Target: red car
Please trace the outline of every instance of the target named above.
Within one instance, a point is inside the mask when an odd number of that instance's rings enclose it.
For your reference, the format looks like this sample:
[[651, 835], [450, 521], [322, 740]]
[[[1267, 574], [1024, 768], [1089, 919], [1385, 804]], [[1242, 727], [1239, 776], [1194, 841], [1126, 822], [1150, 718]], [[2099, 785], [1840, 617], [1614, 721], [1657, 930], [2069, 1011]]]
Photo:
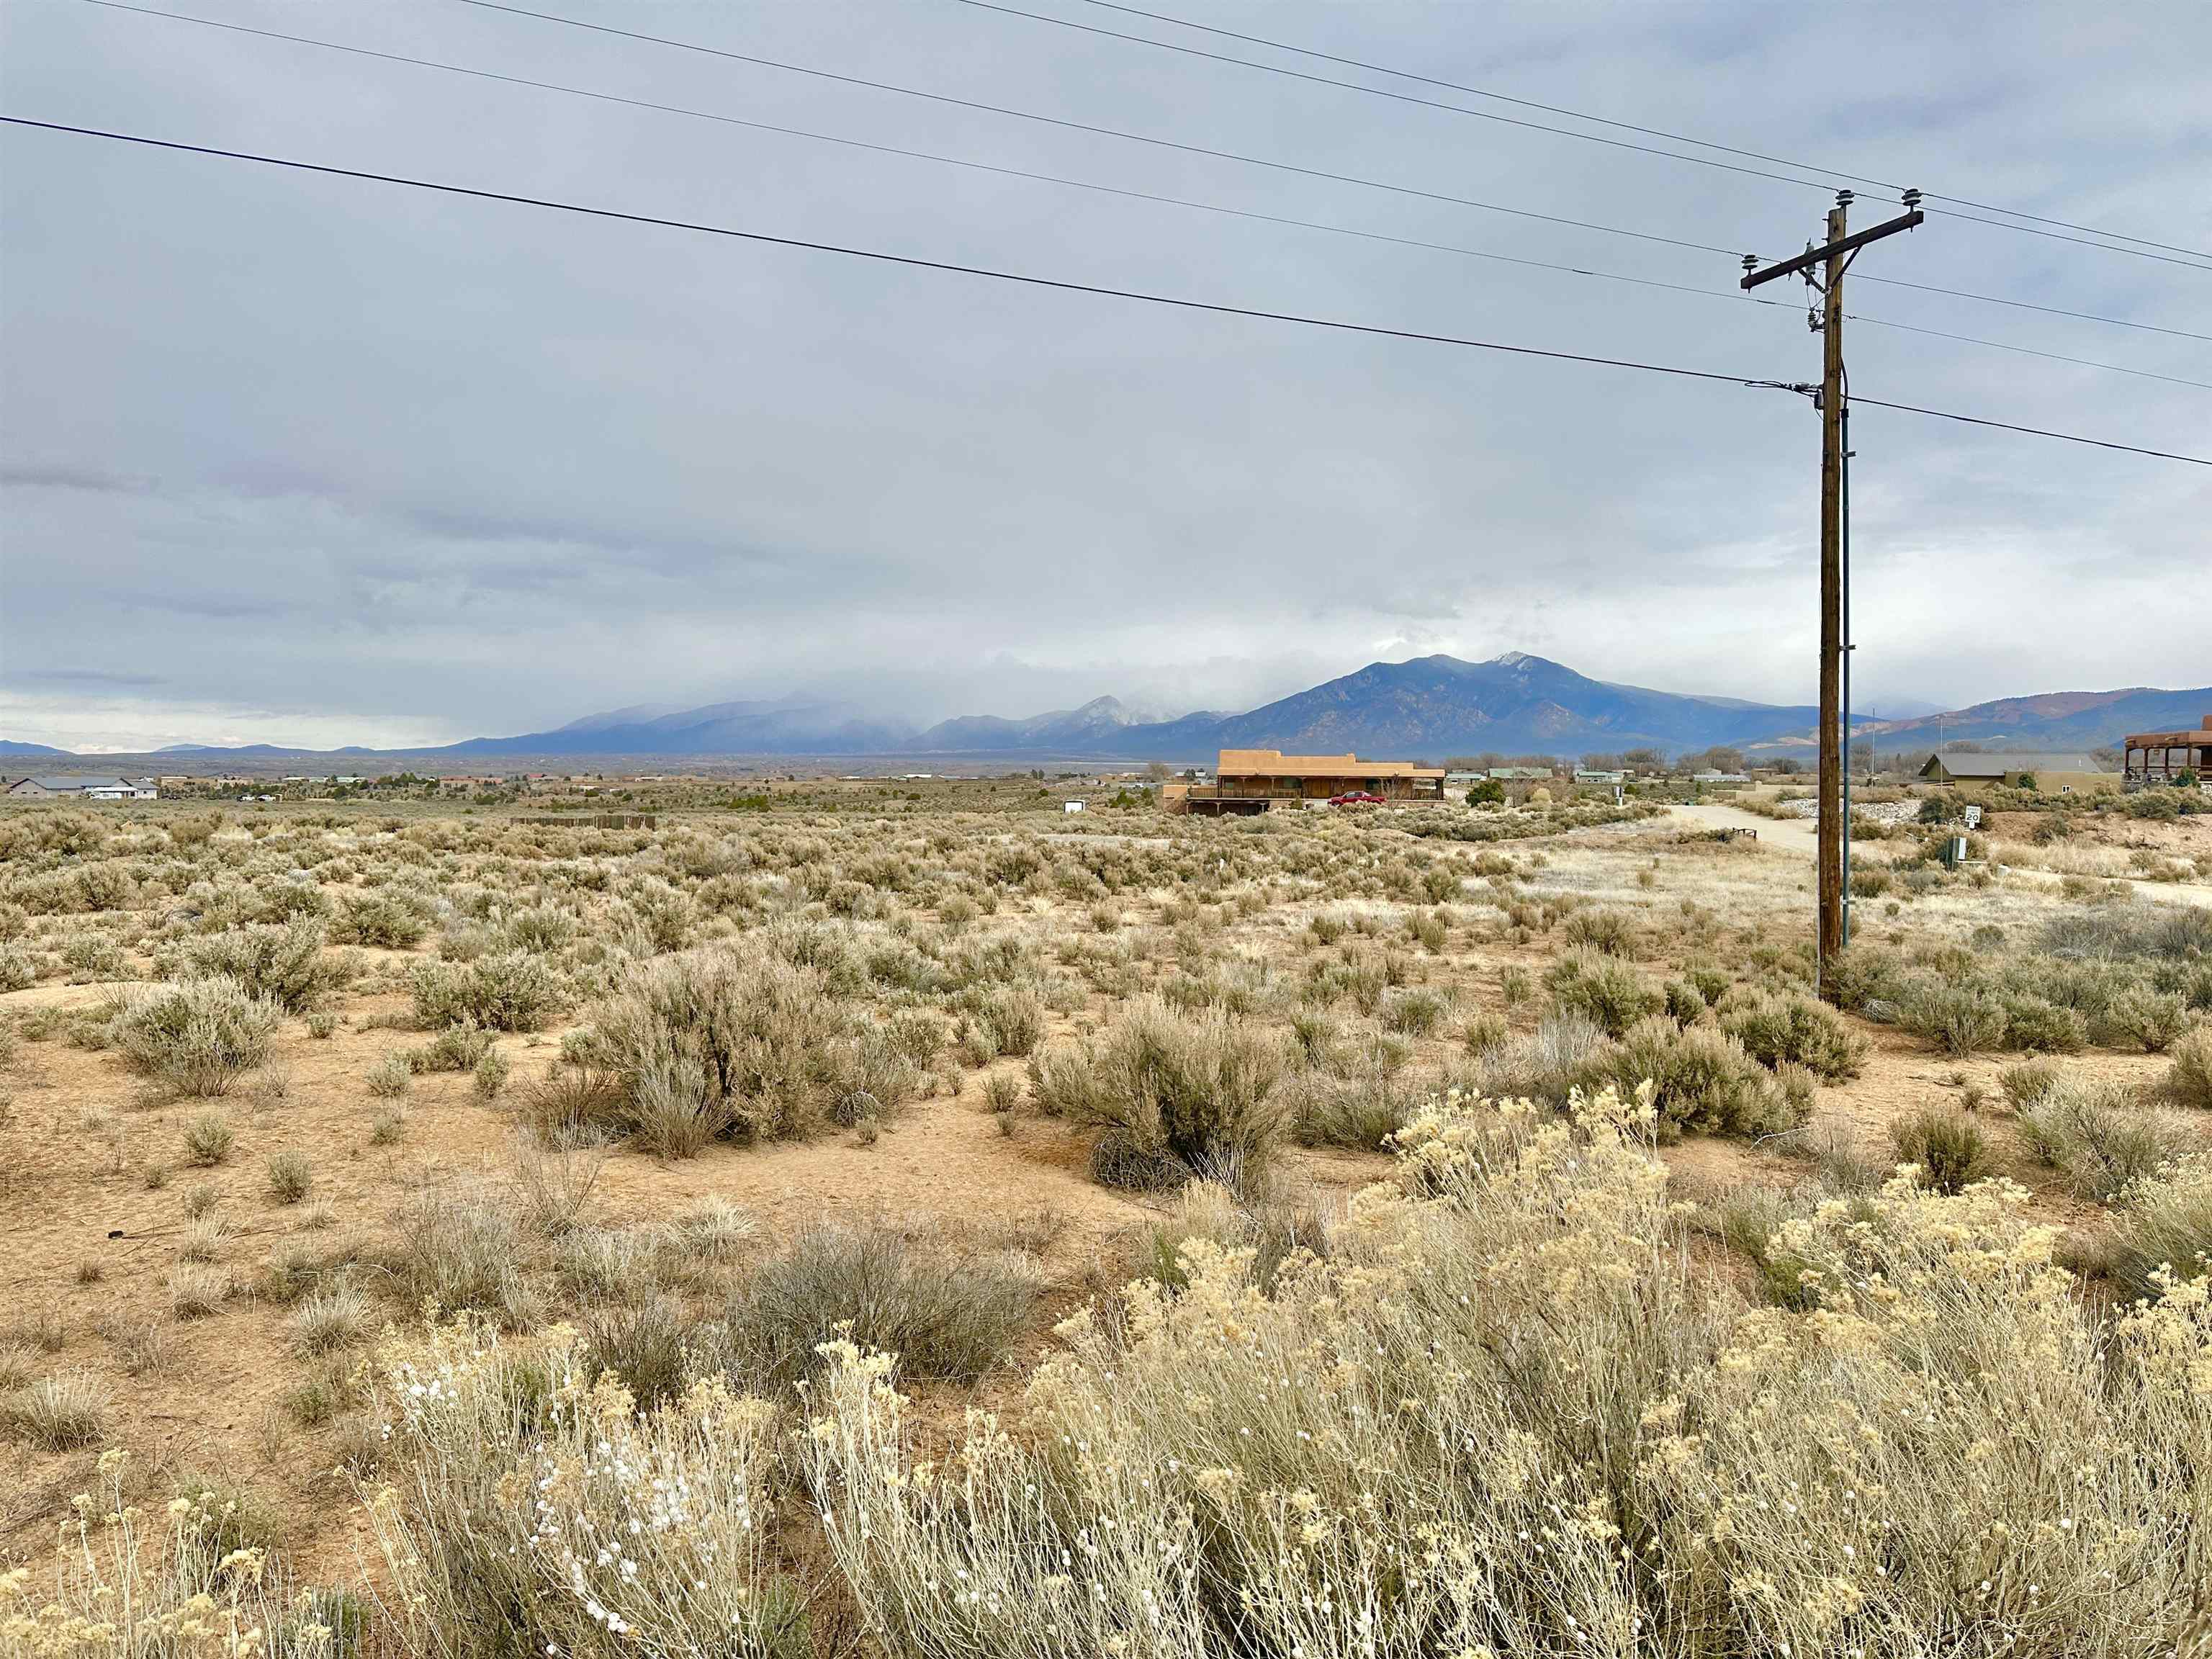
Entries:
[[1352, 791], [1331, 797], [1328, 804], [1333, 807], [1359, 806], [1378, 806], [1384, 804], [1382, 798], [1371, 793], [1362, 791]]

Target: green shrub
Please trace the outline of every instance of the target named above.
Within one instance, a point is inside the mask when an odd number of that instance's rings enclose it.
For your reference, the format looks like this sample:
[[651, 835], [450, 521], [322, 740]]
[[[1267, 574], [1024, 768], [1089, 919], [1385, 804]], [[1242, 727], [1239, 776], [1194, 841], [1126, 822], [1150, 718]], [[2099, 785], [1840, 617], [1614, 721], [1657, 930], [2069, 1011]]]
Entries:
[[2190, 1028], [2189, 1009], [2182, 995], [2138, 985], [2122, 994], [2112, 1004], [2109, 1018], [2116, 1028], [2148, 1053], [2164, 1053]]
[[216, 977], [175, 986], [132, 991], [121, 1000], [106, 1027], [106, 1041], [134, 1069], [155, 1078], [182, 1095], [209, 1097], [224, 1094], [240, 1074], [264, 1060], [282, 1017], [276, 1003], [250, 995], [232, 979]]
[[2165, 1083], [2166, 1091], [2181, 1104], [2198, 1109], [2212, 1110], [2212, 1024], [2199, 1024], [2172, 1045], [2171, 1061]]
[[266, 1163], [267, 1185], [271, 1198], [280, 1205], [296, 1204], [306, 1196], [313, 1183], [312, 1166], [304, 1153], [295, 1150], [286, 1149], [271, 1155]]
[[252, 923], [191, 940], [185, 948], [187, 971], [194, 977], [226, 976], [236, 981], [249, 995], [265, 998], [290, 1012], [302, 1012], [318, 1000], [333, 981], [321, 955], [325, 933], [321, 921], [303, 916], [284, 925]]
[[187, 1161], [199, 1167], [210, 1167], [222, 1162], [228, 1156], [235, 1137], [228, 1119], [221, 1111], [209, 1110], [195, 1117], [184, 1131], [183, 1144]]
[[1274, 1093], [1285, 1061], [1279, 1041], [1218, 1011], [1194, 1017], [1180, 1015], [1154, 999], [1131, 1006], [1099, 1039], [1042, 1050], [1032, 1062], [1032, 1090], [1042, 1110], [1103, 1131], [1093, 1170], [1111, 1185], [1167, 1185], [1200, 1172], [1234, 1187], [1261, 1178], [1286, 1127], [1284, 1103]]
[[1697, 1023], [1708, 1010], [1710, 1006], [1698, 988], [1686, 978], [1677, 978], [1668, 981], [1663, 989], [1666, 1015], [1680, 1025], [1686, 1026]]
[[1652, 1017], [1631, 1028], [1617, 1042], [1604, 1046], [1579, 1068], [1572, 1079], [1590, 1094], [1610, 1085], [1626, 1100], [1644, 1081], [1651, 1083], [1661, 1137], [1672, 1141], [1686, 1131], [1745, 1136], [1768, 1134], [1792, 1127], [1802, 1121], [1809, 1103], [1801, 1088], [1796, 1094], [1747, 1052], [1736, 1038], [1709, 1025], [1683, 1028], [1665, 1017]]
[[1297, 1145], [1337, 1146], [1372, 1152], [1378, 1150], [1423, 1105], [1423, 1094], [1401, 1077], [1365, 1073], [1346, 1078], [1312, 1069], [1295, 1075], [1279, 1085], [1291, 1137]]
[[975, 1000], [974, 1016], [979, 1027], [989, 1036], [995, 1056], [1025, 1057], [1033, 1051], [1043, 1035], [1045, 1021], [1044, 1006], [1034, 988], [1027, 985], [997, 986]]
[[1555, 1012], [1583, 1015], [1609, 1036], [1618, 1036], [1638, 1022], [1664, 1009], [1664, 997], [1629, 965], [1588, 949], [1577, 949], [1562, 957], [1546, 974], [1546, 983], [1553, 992]]
[[414, 1070], [407, 1054], [392, 1051], [382, 1056], [365, 1073], [364, 1080], [370, 1094], [377, 1098], [397, 1099], [407, 1095], [410, 1086]]
[[341, 900], [330, 937], [337, 942], [392, 949], [409, 949], [419, 942], [429, 928], [429, 918], [419, 905], [390, 896], [376, 895]]
[[746, 1140], [801, 1137], [822, 1127], [837, 1105], [857, 1091], [868, 1092], [884, 1113], [895, 1109], [914, 1086], [915, 1072], [888, 1032], [860, 1030], [848, 1006], [827, 992], [821, 972], [781, 959], [702, 949], [643, 964], [596, 1011], [590, 1028], [576, 1036], [573, 1058], [610, 1082], [592, 1106], [613, 1128], [664, 1156], [687, 1156], [725, 1134]]
[[1638, 931], [1635, 918], [1626, 911], [1607, 908], [1593, 908], [1577, 910], [1567, 917], [1561, 932], [1568, 945], [1593, 950], [1604, 954], [1622, 957], [1633, 956]]
[[1431, 1036], [1442, 1026], [1449, 1006], [1443, 993], [1425, 988], [1405, 988], [1387, 994], [1381, 1010], [1381, 1020], [1386, 1030], [1413, 1036]]
[[2003, 1046], [2021, 1051], [2063, 1054], [2078, 1053], [2089, 1041], [2086, 1018], [2075, 1008], [2059, 1006], [2035, 994], [1999, 994], [1998, 1000], [2004, 1017]]
[[1893, 1122], [1890, 1132], [1892, 1146], [1899, 1162], [1918, 1166], [1923, 1183], [1942, 1193], [1955, 1194], [1990, 1172], [1990, 1153], [1986, 1135], [1978, 1121], [1966, 1113], [1945, 1107], [1924, 1107]]
[[1993, 994], [1978, 986], [1923, 980], [1914, 982], [1896, 1001], [1899, 1020], [1905, 1028], [1934, 1042], [1942, 1052], [1962, 1057], [1999, 1047], [2005, 1039], [2008, 1024], [2006, 1009]]
[[455, 1073], [473, 1070], [492, 1050], [494, 1040], [491, 1034], [466, 1021], [445, 1027], [431, 1042], [408, 1051], [407, 1059], [410, 1070], [417, 1073]]
[[545, 1013], [563, 1000], [563, 988], [558, 974], [542, 960], [522, 951], [511, 951], [461, 965], [425, 963], [415, 968], [411, 986], [416, 1022], [428, 1030], [466, 1024], [501, 1031], [535, 1030]]
[[1721, 1028], [1739, 1041], [1753, 1059], [1771, 1068], [1787, 1062], [1801, 1065], [1832, 1083], [1856, 1075], [1867, 1051], [1868, 1042], [1831, 1009], [1808, 998], [1790, 994], [1752, 993], [1745, 997], [1725, 999], [1721, 1012]]
[[2016, 1113], [2039, 1103], [2057, 1082], [2061, 1074], [2057, 1064], [2047, 1060], [2029, 1060], [2008, 1066], [2000, 1073], [1999, 1083], [2007, 1100]]
[[511, 1062], [496, 1050], [487, 1048], [473, 1066], [472, 1087], [477, 1098], [489, 1102], [497, 1097], [512, 1072]]

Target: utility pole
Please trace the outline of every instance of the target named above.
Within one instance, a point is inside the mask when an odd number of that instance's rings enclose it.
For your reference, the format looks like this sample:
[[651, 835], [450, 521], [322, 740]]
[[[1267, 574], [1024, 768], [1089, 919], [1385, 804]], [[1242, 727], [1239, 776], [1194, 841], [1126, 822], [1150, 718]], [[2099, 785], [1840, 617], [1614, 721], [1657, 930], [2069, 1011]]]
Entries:
[[1823, 374], [1816, 401], [1821, 416], [1820, 708], [1818, 806], [1816, 988], [1824, 997], [1830, 994], [1830, 964], [1846, 942], [1845, 906], [1848, 881], [1842, 726], [1849, 712], [1841, 708], [1844, 668], [1844, 496], [1845, 380], [1842, 338], [1844, 278], [1859, 248], [1923, 222], [1917, 190], [1904, 193], [1907, 213], [1853, 235], [1846, 228], [1852, 192], [1842, 190], [1826, 221], [1826, 244], [1759, 270], [1754, 256], [1747, 256], [1741, 286], [1746, 291], [1788, 275], [1802, 274], [1822, 297]]

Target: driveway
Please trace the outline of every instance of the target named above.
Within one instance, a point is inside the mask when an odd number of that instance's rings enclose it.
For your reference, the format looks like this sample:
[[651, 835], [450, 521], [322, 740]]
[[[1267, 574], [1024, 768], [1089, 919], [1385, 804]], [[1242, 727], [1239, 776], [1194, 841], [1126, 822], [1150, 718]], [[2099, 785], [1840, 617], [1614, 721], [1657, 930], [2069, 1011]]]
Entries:
[[[1770, 819], [1730, 806], [1717, 804], [1671, 805], [1669, 814], [1702, 829], [1733, 828], [1755, 830], [1761, 848], [1812, 861], [1818, 854], [1817, 824], [1812, 818]], [[2201, 883], [2170, 883], [2130, 879], [2136, 897], [2150, 902], [2212, 907], [2212, 886]], [[2056, 888], [2066, 879], [2058, 873], [2004, 866], [2008, 874]]]

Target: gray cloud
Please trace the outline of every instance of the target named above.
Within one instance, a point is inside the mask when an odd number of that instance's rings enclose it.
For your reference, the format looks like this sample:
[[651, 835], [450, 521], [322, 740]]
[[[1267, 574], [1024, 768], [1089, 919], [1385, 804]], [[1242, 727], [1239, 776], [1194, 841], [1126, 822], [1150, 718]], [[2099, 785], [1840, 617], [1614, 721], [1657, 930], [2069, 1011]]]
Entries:
[[[155, 732], [236, 717], [236, 731], [524, 731], [617, 704], [841, 690], [912, 715], [1042, 708], [1109, 690], [1164, 708], [1248, 703], [1383, 654], [1534, 649], [1609, 679], [1798, 702], [1812, 684], [1816, 422], [1800, 398], [1094, 300], [12, 130], [1, 134], [0, 649], [12, 684], [63, 687], [96, 639]], [[0, 100], [11, 112], [1138, 289], [1786, 380], [1817, 372], [1800, 313], [1406, 249], [778, 137], [79, 6], [0, 9]], [[1193, 0], [1192, 15], [1445, 76], [2195, 246], [2212, 246], [2209, 12], [2085, 15], [2057, 2], [1778, 10], [1735, 0], [1664, 8]], [[2160, 622], [2212, 607], [2202, 471], [1862, 409], [1853, 425], [1859, 683], [1948, 702], [2035, 689], [2206, 678], [2201, 631]], [[574, 0], [572, 14], [1058, 115], [1772, 255], [1817, 231], [1824, 194], [1388, 103], [956, 7], [854, 1], [736, 9]], [[233, 0], [234, 21], [1249, 210], [1730, 291], [1734, 262], [1124, 143], [461, 8]], [[2212, 451], [2212, 393], [1869, 327], [1850, 343], [1858, 392], [2185, 451]], [[2186, 327], [2203, 307], [2197, 275], [1945, 218], [1866, 255], [1857, 270]], [[1861, 283], [1854, 311], [2209, 380], [2212, 347]]]
[[0, 676], [1, 681], [35, 687], [46, 685], [78, 685], [109, 689], [145, 689], [167, 684], [164, 677], [74, 667], [70, 669], [40, 670]]

